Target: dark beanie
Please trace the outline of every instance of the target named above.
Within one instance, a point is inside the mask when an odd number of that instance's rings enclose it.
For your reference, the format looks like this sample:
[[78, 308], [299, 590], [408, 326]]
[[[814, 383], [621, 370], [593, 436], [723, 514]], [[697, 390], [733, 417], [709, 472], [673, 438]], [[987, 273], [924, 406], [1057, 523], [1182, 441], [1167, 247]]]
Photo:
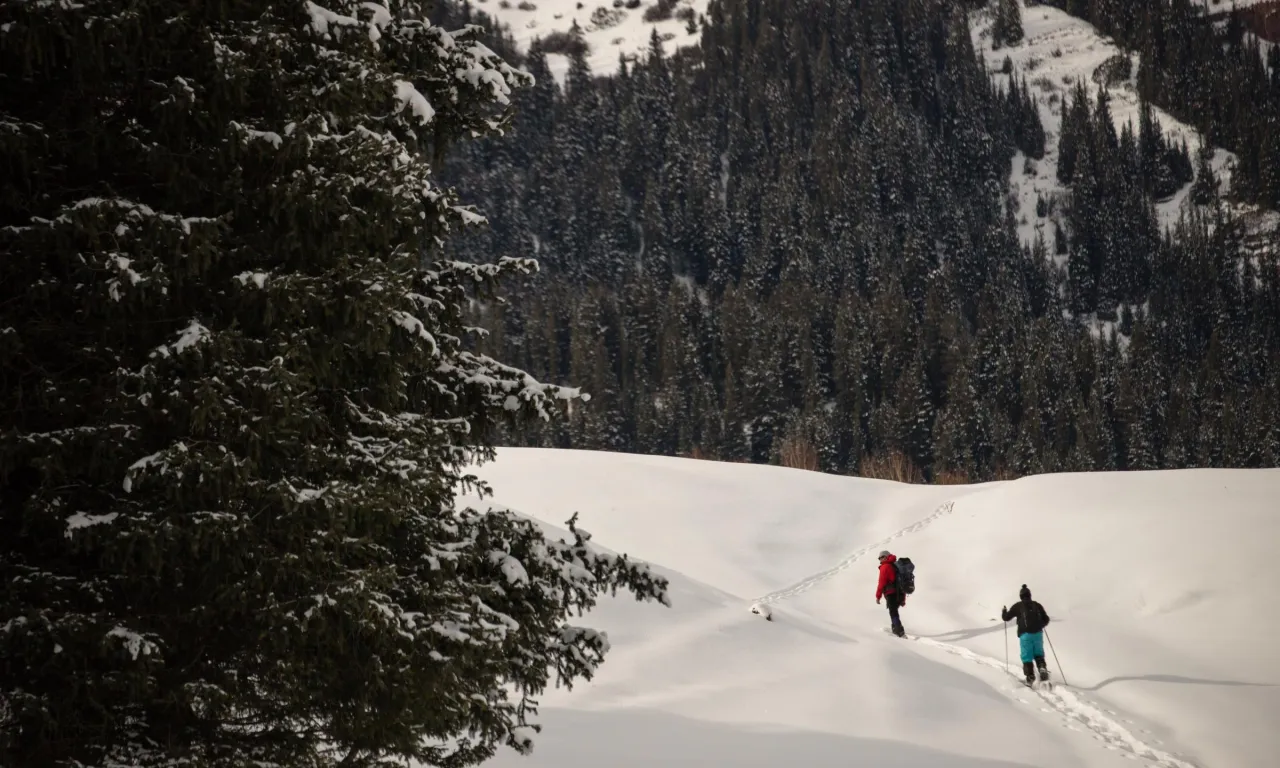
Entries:
[[1020, 589], [1019, 596], [1021, 600], [1030, 600], [1031, 597], [1031, 593], [1027, 585], [1023, 584]]

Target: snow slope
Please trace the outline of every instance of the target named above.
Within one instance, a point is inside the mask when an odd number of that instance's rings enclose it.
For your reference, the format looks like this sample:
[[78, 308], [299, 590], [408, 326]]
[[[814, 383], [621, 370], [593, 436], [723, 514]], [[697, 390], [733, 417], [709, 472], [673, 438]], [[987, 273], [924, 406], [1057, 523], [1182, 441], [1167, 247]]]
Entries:
[[[503, 751], [491, 763], [497, 766], [767, 766], [1042, 767], [1143, 765], [1180, 768], [1273, 766], [1280, 758], [1280, 666], [1271, 636], [1280, 624], [1280, 517], [1272, 500], [1280, 493], [1280, 470], [1224, 470], [1048, 476], [976, 486], [922, 487], [758, 466], [587, 452], [501, 449], [497, 461], [476, 470], [496, 491], [494, 500], [462, 502], [506, 505], [556, 527], [576, 511], [598, 544], [651, 562], [672, 580], [672, 608], [607, 598], [586, 622], [608, 631], [614, 648], [594, 682], [543, 696], [542, 733], [530, 758]], [[1054, 619], [1049, 634], [1071, 685], [1029, 692], [1004, 672], [1004, 635], [996, 615], [1026, 581]], [[874, 601], [875, 553], [883, 547], [914, 559], [919, 587], [903, 613], [911, 641], [884, 633], [888, 617]], [[772, 622], [749, 612], [756, 603]]]
[[[476, 0], [479, 8], [510, 28], [516, 42], [523, 52], [535, 38], [545, 38], [553, 32], [568, 32], [575, 21], [582, 30], [589, 49], [587, 60], [594, 74], [609, 75], [618, 71], [620, 54], [630, 58], [646, 54], [654, 29], [664, 40], [664, 49], [670, 54], [675, 48], [696, 44], [700, 38], [700, 30], [690, 35], [686, 22], [673, 15], [667, 20], [649, 22], [644, 19], [645, 11], [657, 5], [657, 0], [641, 0], [637, 8], [615, 7], [611, 0], [507, 0]], [[561, 55], [549, 55], [548, 62], [554, 76], [562, 83], [568, 67], [568, 59]], [[699, 20], [707, 9], [708, 0], [678, 0], [675, 10], [691, 9]]]
[[[1012, 61], [1015, 76], [1027, 79], [1038, 102], [1046, 136], [1046, 156], [1037, 162], [1020, 154], [1015, 159], [1010, 183], [1019, 204], [1019, 234], [1024, 243], [1032, 243], [1038, 231], [1052, 247], [1050, 218], [1036, 216], [1037, 196], [1048, 199], [1066, 194], [1056, 178], [1058, 156], [1057, 147], [1066, 102], [1076, 81], [1084, 81], [1092, 101], [1102, 85], [1092, 78], [1099, 65], [1125, 52], [1088, 23], [1050, 6], [1021, 7], [1025, 38], [1020, 44], [993, 49], [991, 35], [993, 16], [987, 9], [973, 14], [971, 25], [975, 46], [990, 70], [998, 72], [1006, 56]], [[1113, 119], [1118, 131], [1126, 124], [1138, 125], [1139, 103], [1135, 82], [1131, 80], [1109, 87]], [[1199, 134], [1158, 108], [1152, 108], [1167, 138], [1174, 141], [1185, 140], [1194, 158], [1200, 146]], [[1157, 206], [1162, 226], [1173, 225], [1187, 200], [1190, 183], [1179, 194]], [[1225, 186], [1229, 181], [1228, 167], [1234, 156], [1224, 150], [1217, 150], [1212, 165]], [[997, 82], [1007, 89], [1009, 78], [997, 75]], [[1136, 75], [1137, 56], [1130, 56]]]
[[[1138, 56], [1124, 51], [1090, 24], [1053, 7], [1042, 5], [1025, 6], [1025, 0], [1020, 0], [1024, 32], [1022, 43], [993, 50], [991, 32], [993, 16], [988, 8], [975, 12], [970, 19], [973, 43], [991, 71], [998, 73], [1006, 56], [1011, 60], [1015, 75], [1026, 78], [1038, 102], [1046, 137], [1046, 156], [1037, 162], [1019, 153], [1014, 159], [1010, 185], [1019, 206], [1016, 216], [1021, 240], [1030, 246], [1039, 232], [1052, 249], [1052, 215], [1040, 218], [1036, 211], [1037, 198], [1062, 198], [1067, 191], [1057, 181], [1058, 142], [1066, 99], [1077, 81], [1083, 81], [1092, 100], [1100, 87], [1108, 87], [1111, 99], [1110, 108], [1117, 131], [1127, 124], [1138, 125], [1139, 105], [1136, 83]], [[1159, 108], [1152, 109], [1167, 138], [1176, 141], [1185, 140], [1194, 160], [1201, 144], [1198, 133]], [[1122, 54], [1131, 58], [1133, 75], [1126, 81], [1109, 87], [1095, 81], [1094, 73], [1102, 63]], [[1190, 206], [1190, 182], [1171, 198], [1156, 205], [1161, 227], [1171, 227]], [[1252, 232], [1271, 231], [1280, 227], [1280, 214], [1246, 205], [1236, 209]], [[1224, 192], [1229, 188], [1232, 167], [1236, 159], [1233, 153], [1216, 147], [1211, 164]], [[1007, 89], [1008, 78], [997, 74], [996, 81]]]

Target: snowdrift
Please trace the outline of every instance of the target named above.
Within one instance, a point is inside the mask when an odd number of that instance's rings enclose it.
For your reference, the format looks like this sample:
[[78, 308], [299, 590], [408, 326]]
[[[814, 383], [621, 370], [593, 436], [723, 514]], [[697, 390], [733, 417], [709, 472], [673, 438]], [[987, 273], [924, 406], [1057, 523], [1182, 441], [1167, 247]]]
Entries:
[[[508, 506], [557, 528], [575, 512], [599, 545], [648, 561], [671, 580], [672, 608], [606, 598], [585, 623], [608, 631], [614, 648], [594, 682], [543, 696], [542, 733], [530, 758], [501, 752], [493, 766], [697, 765], [776, 766], [784, 762], [813, 766], [1161, 766], [1168, 768], [1275, 766], [1280, 758], [1280, 661], [1270, 636], [1280, 623], [1280, 510], [1280, 470], [1221, 470], [1045, 476], [976, 486], [922, 487], [758, 466], [592, 452], [501, 449], [498, 460], [475, 471], [495, 489], [495, 499], [460, 503]], [[1026, 582], [1054, 619], [1048, 632], [1069, 685], [1046, 691], [1029, 691], [1005, 672], [1005, 634], [997, 614]], [[888, 635], [886, 611], [874, 603], [875, 555], [883, 547], [916, 561], [918, 590], [903, 611], [908, 641]], [[1009, 629], [1010, 661], [1017, 668], [1016, 643]]]

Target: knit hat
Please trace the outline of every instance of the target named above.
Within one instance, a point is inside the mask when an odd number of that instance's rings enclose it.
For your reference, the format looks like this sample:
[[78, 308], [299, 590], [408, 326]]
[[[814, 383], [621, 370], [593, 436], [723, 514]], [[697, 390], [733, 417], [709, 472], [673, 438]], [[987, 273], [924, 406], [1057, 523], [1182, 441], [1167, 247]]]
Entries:
[[1027, 585], [1023, 584], [1021, 587], [1019, 594], [1019, 598], [1022, 600], [1031, 600], [1031, 593]]
[[878, 560], [882, 560], [891, 555], [891, 553], [887, 550], [881, 550], [878, 556]]

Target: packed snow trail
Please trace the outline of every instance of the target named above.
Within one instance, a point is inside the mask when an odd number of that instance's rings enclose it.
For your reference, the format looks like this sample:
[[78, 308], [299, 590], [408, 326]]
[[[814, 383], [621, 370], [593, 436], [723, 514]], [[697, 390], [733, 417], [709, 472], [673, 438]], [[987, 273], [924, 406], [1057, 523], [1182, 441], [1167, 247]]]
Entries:
[[1078, 723], [1094, 733], [1109, 749], [1126, 751], [1161, 768], [1198, 768], [1195, 764], [1179, 758], [1144, 742], [1123, 725], [1108, 715], [1104, 710], [1073, 691], [1060, 680], [1051, 680], [1051, 687], [1047, 689], [1043, 687], [1029, 688], [1021, 684], [1020, 679], [1000, 661], [952, 644], [908, 634], [907, 638], [926, 646], [930, 646], [975, 663], [1006, 672], [1019, 683], [1012, 692], [1027, 691], [1035, 693], [1042, 701], [1067, 720], [1070, 728]]
[[[1019, 682], [1019, 687], [1012, 691], [1026, 690], [1034, 693], [1055, 712], [1066, 719], [1068, 728], [1078, 730], [1075, 724], [1083, 725], [1111, 750], [1120, 750], [1160, 768], [1195, 768], [1199, 767], [1144, 742], [1123, 725], [1110, 717], [1100, 708], [1067, 688], [1061, 680], [1052, 681], [1052, 688], [1022, 686], [1018, 677], [1008, 670], [1004, 662], [984, 656], [959, 646], [907, 633], [906, 638], [984, 666], [1000, 669]], [[767, 606], [803, 593], [839, 574], [867, 555], [888, 547], [894, 541], [904, 536], [920, 531], [953, 511], [955, 502], [947, 501], [936, 508], [932, 514], [894, 533], [880, 541], [857, 550], [832, 567], [807, 577], [792, 585], [762, 596], [752, 604], [751, 611], [772, 620], [772, 612]]]
[[753, 607], [770, 605], [805, 592], [817, 585], [828, 580], [847, 569], [866, 555], [883, 549], [897, 539], [922, 530], [940, 518], [950, 513], [954, 507], [954, 501], [948, 501], [937, 507], [931, 515], [896, 532], [876, 543], [860, 549], [841, 560], [838, 564], [831, 568], [805, 578], [790, 586], [767, 594], [754, 601]]

